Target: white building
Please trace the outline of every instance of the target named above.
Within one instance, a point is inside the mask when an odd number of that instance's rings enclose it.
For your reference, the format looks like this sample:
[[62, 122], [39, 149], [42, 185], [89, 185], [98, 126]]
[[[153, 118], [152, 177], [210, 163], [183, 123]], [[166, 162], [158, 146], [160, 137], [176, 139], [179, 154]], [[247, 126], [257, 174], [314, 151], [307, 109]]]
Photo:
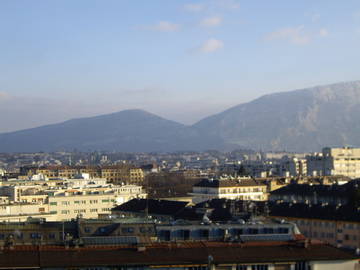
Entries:
[[43, 180], [29, 180], [5, 181], [1, 182], [0, 189], [0, 220], [21, 220], [16, 218], [17, 216], [24, 220], [28, 217], [35, 216], [46, 218], [50, 217], [52, 218], [47, 220], [55, 220], [59, 221], [72, 219], [80, 215], [84, 218], [97, 218], [99, 214], [110, 214], [113, 207], [121, 204], [135, 198], [146, 198], [147, 194], [143, 190], [141, 186], [133, 185], [119, 185], [107, 184], [105, 179], [84, 179], [65, 179]]
[[318, 153], [307, 157], [307, 167], [308, 175], [313, 176], [320, 176], [341, 175], [346, 176], [350, 178], [360, 178], [360, 148], [344, 147], [340, 148], [324, 148], [322, 153]]
[[192, 198], [192, 202], [196, 204], [207, 200], [224, 198], [228, 199], [249, 200], [259, 201], [263, 201], [267, 200], [267, 186], [263, 183], [258, 182], [252, 179], [233, 179], [219, 180], [203, 179], [198, 183], [193, 186], [193, 189], [191, 194]]

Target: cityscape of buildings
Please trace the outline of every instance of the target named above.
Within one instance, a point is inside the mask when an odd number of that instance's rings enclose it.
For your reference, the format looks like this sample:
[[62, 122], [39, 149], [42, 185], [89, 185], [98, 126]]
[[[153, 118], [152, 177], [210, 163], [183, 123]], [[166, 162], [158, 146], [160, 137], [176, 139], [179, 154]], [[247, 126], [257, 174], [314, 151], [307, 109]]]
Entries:
[[[258, 153], [247, 149], [225, 153], [216, 151], [167, 153], [50, 153], [0, 154], [1, 169], [0, 194], [0, 267], [17, 269], [24, 268], [64, 268], [89, 269], [96, 266], [100, 269], [149, 269], [155, 267], [161, 269], [214, 269], [263, 270], [356, 269], [360, 252], [360, 148], [343, 147], [339, 148], [324, 148], [321, 153]], [[66, 256], [75, 251], [88, 259], [84, 261], [77, 257], [59, 264], [53, 252], [62, 253]], [[126, 257], [121, 260], [111, 259], [115, 250]], [[11, 257], [21, 253], [25, 258], [17, 262]], [[91, 257], [97, 255], [101, 250], [104, 257], [101, 261]], [[259, 257], [255, 250], [269, 252]], [[145, 256], [147, 260], [133, 259], [138, 256]], [[32, 256], [43, 258], [33, 262]]]

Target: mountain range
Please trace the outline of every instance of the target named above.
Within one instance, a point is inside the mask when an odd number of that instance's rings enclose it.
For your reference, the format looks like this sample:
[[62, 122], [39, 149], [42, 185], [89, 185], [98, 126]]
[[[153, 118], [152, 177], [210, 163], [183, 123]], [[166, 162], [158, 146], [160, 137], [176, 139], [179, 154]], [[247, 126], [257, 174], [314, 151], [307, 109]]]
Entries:
[[0, 134], [0, 152], [25, 152], [71, 150], [89, 151], [100, 150], [131, 152], [156, 152], [217, 149], [222, 150], [230, 150], [240, 148], [248, 148], [256, 150], [273, 151], [283, 150], [300, 152], [317, 151], [326, 146], [360, 145], [360, 81], [354, 81], [266, 95], [249, 102], [238, 105], [218, 114], [207, 117], [191, 126], [187, 126], [158, 116], [142, 110], [126, 110], [115, 113], [93, 117], [68, 120], [62, 123]]

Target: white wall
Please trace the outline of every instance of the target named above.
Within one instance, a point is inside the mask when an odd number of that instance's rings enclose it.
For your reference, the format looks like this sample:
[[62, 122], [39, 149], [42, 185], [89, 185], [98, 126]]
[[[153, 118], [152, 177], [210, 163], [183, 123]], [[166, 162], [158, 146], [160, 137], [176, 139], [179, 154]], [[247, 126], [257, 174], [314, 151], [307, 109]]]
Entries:
[[345, 261], [313, 261], [310, 263], [311, 267], [312, 270], [354, 270], [355, 268], [355, 266], [358, 262], [356, 260], [352, 260], [352, 261], [347, 260]]

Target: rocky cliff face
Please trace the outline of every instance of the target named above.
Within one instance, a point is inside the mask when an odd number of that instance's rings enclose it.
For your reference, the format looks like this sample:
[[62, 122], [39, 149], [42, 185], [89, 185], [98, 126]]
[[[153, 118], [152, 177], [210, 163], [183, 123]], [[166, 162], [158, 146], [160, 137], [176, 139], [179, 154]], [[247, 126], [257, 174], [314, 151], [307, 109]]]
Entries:
[[360, 145], [360, 81], [330, 85], [267, 95], [248, 103], [236, 106], [219, 114], [206, 118], [194, 125], [195, 129], [204, 134], [209, 133], [220, 138], [227, 145], [250, 147], [255, 150], [278, 150], [299, 151], [311, 151], [320, 150], [323, 146], [342, 145]]

